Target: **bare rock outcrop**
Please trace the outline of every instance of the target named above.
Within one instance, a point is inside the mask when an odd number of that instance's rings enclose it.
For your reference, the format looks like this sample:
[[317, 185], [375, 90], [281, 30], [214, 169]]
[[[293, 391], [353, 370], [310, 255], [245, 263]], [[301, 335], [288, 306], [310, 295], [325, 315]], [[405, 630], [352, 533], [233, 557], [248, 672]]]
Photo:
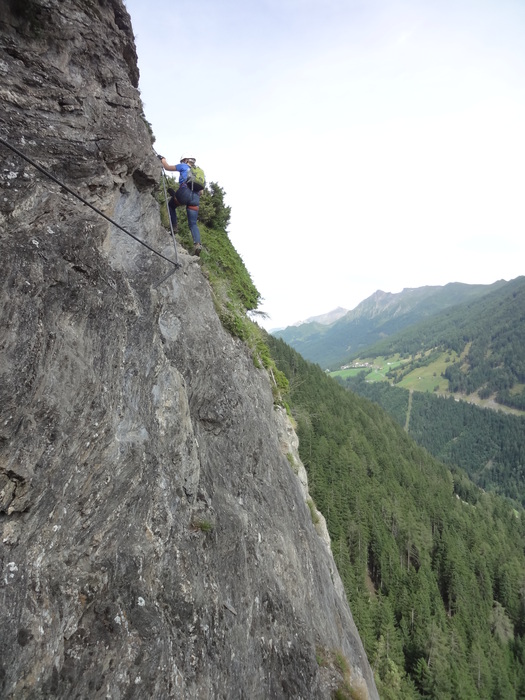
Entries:
[[[328, 698], [346, 683], [360, 699], [379, 697], [325, 537], [316, 531], [306, 500], [306, 482], [297, 478], [286, 454], [296, 448], [286, 445], [286, 418], [274, 407], [267, 373], [255, 368], [247, 347], [224, 331], [215, 311], [209, 285], [196, 259], [179, 250], [180, 268], [160, 286], [154, 286], [171, 269], [170, 264], [129, 237], [0, 143], [0, 246], [2, 262], [0, 297], [0, 696], [4, 698], [154, 698], [209, 699]], [[135, 49], [129, 18], [120, 0], [10, 0], [0, 8], [0, 137], [49, 171], [101, 211], [169, 258], [174, 254], [151, 192], [160, 173], [139, 96]]]

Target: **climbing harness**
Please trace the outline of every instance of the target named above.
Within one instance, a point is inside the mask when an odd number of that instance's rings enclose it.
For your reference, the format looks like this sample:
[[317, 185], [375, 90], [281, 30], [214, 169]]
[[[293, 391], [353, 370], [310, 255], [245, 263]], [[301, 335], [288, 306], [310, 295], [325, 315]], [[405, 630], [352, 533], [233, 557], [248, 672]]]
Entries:
[[145, 242], [127, 230], [94, 206], [58, 179], [44, 168], [1, 137], [0, 138], [0, 143], [15, 153], [20, 157], [57, 184], [70, 194], [129, 236], [156, 255], [170, 263], [174, 266], [173, 270], [154, 286], [157, 287], [180, 267], [177, 256], [175, 261], [167, 257]]

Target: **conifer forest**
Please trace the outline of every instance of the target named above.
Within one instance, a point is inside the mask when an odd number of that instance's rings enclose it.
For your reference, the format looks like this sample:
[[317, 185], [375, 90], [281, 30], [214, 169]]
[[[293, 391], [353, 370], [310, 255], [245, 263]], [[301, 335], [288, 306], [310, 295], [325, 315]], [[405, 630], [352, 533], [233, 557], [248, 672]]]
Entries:
[[425, 450], [381, 406], [337, 384], [316, 365], [308, 362], [282, 340], [268, 337], [267, 341], [277, 365], [289, 380], [288, 407], [296, 422], [300, 443], [300, 454], [309, 474], [310, 493], [327, 520], [335, 557], [367, 655], [374, 670], [380, 696], [384, 700], [431, 698], [438, 700], [481, 699], [514, 700], [525, 697], [525, 520], [520, 503], [476, 485], [461, 467], [445, 463], [430, 454], [432, 435]]

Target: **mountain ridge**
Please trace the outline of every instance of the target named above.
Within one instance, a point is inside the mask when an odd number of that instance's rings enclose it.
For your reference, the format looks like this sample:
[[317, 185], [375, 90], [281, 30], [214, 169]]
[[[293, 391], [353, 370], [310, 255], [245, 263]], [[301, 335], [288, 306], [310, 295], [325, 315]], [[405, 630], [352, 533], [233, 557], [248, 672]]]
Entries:
[[457, 394], [468, 396], [477, 394], [481, 400], [494, 399], [498, 404], [525, 411], [525, 368], [522, 349], [525, 343], [525, 275], [504, 284], [487, 294], [451, 307], [402, 330], [390, 338], [377, 342], [364, 350], [366, 357], [395, 356], [403, 358], [398, 367], [392, 366], [386, 375], [395, 385], [420, 368], [436, 364], [434, 375], [438, 375], [438, 366], [444, 361], [446, 366], [439, 370], [439, 375], [446, 380], [446, 388], [439, 386], [438, 393]]
[[339, 367], [348, 359], [384, 337], [391, 336], [403, 329], [440, 311], [468, 300], [481, 296], [506, 284], [502, 279], [489, 285], [473, 285], [455, 282], [442, 286], [426, 286], [418, 288], [406, 288], [400, 293], [391, 293], [378, 290], [343, 317], [327, 327], [320, 328], [309, 324], [272, 333], [276, 337], [282, 338], [307, 359], [332, 369]]
[[[349, 311], [341, 307], [336, 307], [335, 309], [320, 315], [310, 317], [304, 320], [293, 323], [286, 327], [297, 327], [309, 323], [317, 323], [321, 325], [330, 325], [343, 316]], [[270, 333], [276, 333], [279, 331], [284, 330], [284, 327], [280, 327], [269, 330]]]

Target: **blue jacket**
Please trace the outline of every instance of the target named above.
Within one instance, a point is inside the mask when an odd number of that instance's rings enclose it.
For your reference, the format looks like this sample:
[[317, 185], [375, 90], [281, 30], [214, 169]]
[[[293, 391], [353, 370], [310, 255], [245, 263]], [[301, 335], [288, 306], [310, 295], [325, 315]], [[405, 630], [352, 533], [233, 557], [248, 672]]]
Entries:
[[185, 163], [180, 163], [175, 166], [176, 171], [180, 173], [179, 178], [179, 185], [183, 185], [186, 184], [188, 173], [191, 169], [189, 165]]

